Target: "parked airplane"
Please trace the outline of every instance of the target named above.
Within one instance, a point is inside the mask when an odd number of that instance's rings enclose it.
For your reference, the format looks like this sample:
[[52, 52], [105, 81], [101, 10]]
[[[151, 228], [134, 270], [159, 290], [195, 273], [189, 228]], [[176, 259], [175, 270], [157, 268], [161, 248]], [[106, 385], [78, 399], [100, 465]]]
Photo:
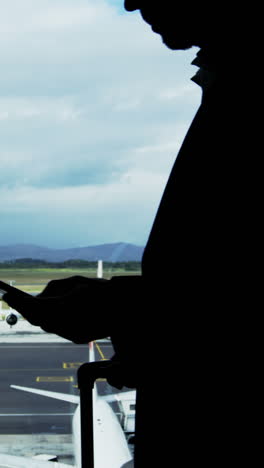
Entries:
[[[133, 468], [133, 463], [132, 456], [126, 439], [125, 432], [134, 432], [135, 408], [135, 391], [130, 391], [121, 393], [114, 395], [100, 396], [95, 385], [93, 392], [93, 408], [94, 422], [93, 426], [94, 432], [94, 468]], [[74, 467], [81, 468], [81, 449], [80, 400], [79, 396], [36, 389], [34, 388], [11, 385], [13, 389], [24, 391], [47, 397], [65, 401], [76, 404], [76, 409], [72, 421], [75, 463]], [[50, 462], [6, 455], [0, 455], [0, 467], [19, 468], [69, 468], [69, 465], [54, 462]], [[117, 416], [108, 403], [112, 401], [117, 401], [123, 414], [123, 429]], [[90, 344], [89, 361], [94, 362], [94, 353], [93, 344]]]

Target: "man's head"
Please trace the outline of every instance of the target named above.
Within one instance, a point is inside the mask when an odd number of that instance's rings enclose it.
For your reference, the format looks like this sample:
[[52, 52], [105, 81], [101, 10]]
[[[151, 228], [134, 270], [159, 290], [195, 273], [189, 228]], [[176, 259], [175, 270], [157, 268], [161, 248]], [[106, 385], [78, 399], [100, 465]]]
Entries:
[[151, 25], [153, 31], [161, 35], [164, 43], [170, 48], [175, 50], [180, 49], [187, 49], [195, 45], [202, 46], [203, 44], [200, 36], [199, 38], [202, 25], [195, 13], [195, 7], [188, 2], [177, 2], [170, 0], [161, 0], [157, 1], [151, 0], [125, 0], [125, 9], [128, 11], [140, 10], [142, 16], [145, 21]]

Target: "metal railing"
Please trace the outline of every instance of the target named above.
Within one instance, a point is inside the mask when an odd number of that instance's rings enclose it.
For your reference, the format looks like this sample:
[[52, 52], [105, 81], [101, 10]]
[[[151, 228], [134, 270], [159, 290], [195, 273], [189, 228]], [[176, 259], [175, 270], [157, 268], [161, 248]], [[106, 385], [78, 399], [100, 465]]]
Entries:
[[81, 458], [82, 468], [94, 468], [94, 445], [93, 422], [93, 390], [95, 382], [98, 378], [106, 378], [109, 374], [109, 370], [113, 365], [111, 361], [101, 361], [97, 362], [85, 363], [79, 368], [77, 373], [78, 381], [78, 385], [80, 392], [81, 423]]

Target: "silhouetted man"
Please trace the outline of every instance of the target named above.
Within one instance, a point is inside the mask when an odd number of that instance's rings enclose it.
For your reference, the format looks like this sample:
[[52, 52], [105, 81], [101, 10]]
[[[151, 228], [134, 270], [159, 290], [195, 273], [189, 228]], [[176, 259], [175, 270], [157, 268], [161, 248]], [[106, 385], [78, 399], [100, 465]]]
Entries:
[[[247, 229], [252, 220], [251, 196], [247, 191], [247, 173], [244, 157], [248, 114], [239, 110], [242, 95], [245, 107], [248, 93], [240, 94], [247, 80], [247, 70], [241, 73], [241, 54], [238, 50], [238, 42], [243, 39], [240, 14], [221, 3], [209, 18], [207, 8], [200, 4], [127, 0], [125, 6], [127, 10], [139, 10], [144, 18], [170, 49], [188, 49], [194, 45], [200, 48], [194, 63], [199, 69], [194, 79], [203, 89], [201, 105], [192, 123], [176, 160], [162, 198], [143, 257], [142, 276], [114, 278], [107, 282], [78, 277], [53, 282], [35, 299], [8, 293], [4, 299], [33, 323], [76, 342], [83, 342], [111, 335], [116, 360], [122, 364], [123, 376], [113, 377], [113, 383], [137, 387], [136, 456], [136, 468], [165, 465], [192, 466], [199, 463], [207, 467], [235, 465], [250, 459], [252, 448], [250, 432], [252, 427], [248, 403], [249, 393], [249, 369], [245, 344], [245, 310], [249, 312], [249, 299], [246, 293], [250, 283], [251, 266], [250, 250], [253, 237]], [[88, 324], [71, 321], [71, 308], [78, 303]], [[100, 304], [100, 317], [93, 316]]]

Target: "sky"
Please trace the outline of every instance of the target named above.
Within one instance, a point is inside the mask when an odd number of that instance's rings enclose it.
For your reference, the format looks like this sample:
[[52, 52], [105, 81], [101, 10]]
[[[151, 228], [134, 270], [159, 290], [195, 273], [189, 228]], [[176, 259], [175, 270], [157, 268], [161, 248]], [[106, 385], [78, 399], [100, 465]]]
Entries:
[[190, 80], [197, 70], [191, 63], [197, 52], [195, 48], [185, 51], [171, 51], [142, 19], [139, 12], [128, 13], [123, 10], [123, 0], [0, 0], [0, 222], [0, 245], [28, 243], [59, 248], [77, 247], [116, 242], [126, 242], [145, 246], [170, 171], [186, 132], [200, 104], [201, 92], [198, 86]]

